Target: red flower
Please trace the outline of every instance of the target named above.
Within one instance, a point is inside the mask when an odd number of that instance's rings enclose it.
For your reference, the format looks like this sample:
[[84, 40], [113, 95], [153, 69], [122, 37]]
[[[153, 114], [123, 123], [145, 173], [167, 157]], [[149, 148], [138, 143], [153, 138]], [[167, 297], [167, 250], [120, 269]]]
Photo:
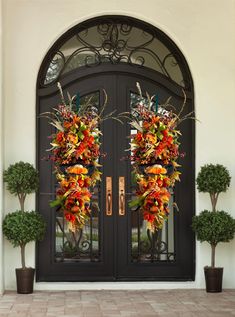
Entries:
[[90, 135], [90, 131], [87, 129], [83, 131], [83, 135], [85, 136], [89, 136]]
[[140, 142], [142, 140], [143, 136], [141, 132], [138, 132], [135, 137], [135, 139], [138, 141], [136, 142]]
[[94, 142], [94, 137], [92, 136], [90, 136], [87, 141], [87, 143], [90, 147]]
[[56, 136], [56, 139], [59, 143], [63, 141], [64, 139], [64, 133], [62, 132], [58, 132]]
[[76, 151], [76, 155], [75, 153], [76, 159], [77, 159], [82, 155], [85, 150], [85, 146], [82, 142], [78, 147]]
[[165, 137], [169, 136], [168, 135], [168, 130], [166, 129], [162, 131], [162, 133], [164, 136]]
[[144, 220], [146, 220], [151, 223], [153, 223], [155, 219], [155, 216], [152, 214], [148, 212], [144, 212], [143, 216], [144, 218]]
[[65, 213], [65, 217], [67, 221], [74, 223], [76, 219], [76, 218], [73, 214], [69, 213]]

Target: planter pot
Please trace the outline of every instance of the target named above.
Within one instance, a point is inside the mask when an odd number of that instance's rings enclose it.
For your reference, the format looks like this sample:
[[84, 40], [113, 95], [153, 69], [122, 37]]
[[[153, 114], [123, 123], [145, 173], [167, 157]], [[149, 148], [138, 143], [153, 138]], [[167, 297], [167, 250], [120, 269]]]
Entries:
[[33, 293], [33, 289], [34, 277], [35, 269], [31, 268], [27, 268], [25, 269], [19, 268], [21, 269], [15, 269], [16, 273], [17, 289], [17, 293], [22, 294], [28, 294]]
[[222, 288], [223, 272], [223, 268], [216, 268], [208, 267], [204, 267], [204, 271], [206, 284], [206, 291], [209, 292], [222, 292]]

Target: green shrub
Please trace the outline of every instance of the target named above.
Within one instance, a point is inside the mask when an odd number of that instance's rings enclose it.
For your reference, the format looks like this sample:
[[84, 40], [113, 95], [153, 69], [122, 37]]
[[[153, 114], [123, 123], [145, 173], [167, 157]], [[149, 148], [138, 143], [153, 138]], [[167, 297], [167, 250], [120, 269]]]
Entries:
[[205, 241], [216, 246], [220, 242], [229, 242], [234, 237], [235, 229], [235, 220], [227, 213], [223, 211], [212, 212], [210, 211], [204, 210], [197, 216], [193, 216], [192, 227], [195, 232], [199, 241], [203, 242]]
[[26, 244], [32, 241], [39, 241], [43, 238], [45, 231], [45, 222], [40, 214], [34, 211], [28, 212], [19, 211], [15, 211], [6, 215], [3, 221], [3, 233], [6, 237], [12, 244], [15, 247], [21, 246], [21, 253], [22, 267], [25, 268], [25, 248]]
[[219, 194], [222, 192], [226, 192], [230, 184], [231, 178], [227, 169], [227, 168], [222, 165], [218, 164], [214, 165], [212, 164], [209, 164], [202, 166], [196, 180], [197, 186], [197, 190], [198, 188], [199, 192], [204, 192], [209, 193], [211, 200], [212, 206], [212, 210], [215, 211], [216, 210], [216, 206]]
[[215, 267], [215, 248], [219, 242], [228, 242], [234, 237], [235, 229], [235, 220], [227, 213], [223, 211], [216, 211], [216, 206], [219, 194], [222, 192], [226, 192], [230, 184], [231, 178], [229, 172], [227, 168], [220, 164], [209, 164], [202, 166], [198, 174], [196, 181], [199, 192], [205, 192], [209, 193], [211, 201], [212, 207], [212, 212], [205, 210], [201, 212], [198, 216], [194, 216], [192, 222], [192, 228], [195, 232], [198, 240], [202, 242], [204, 241], [208, 242], [211, 246], [211, 267]]
[[218, 164], [214, 165], [212, 164], [208, 164], [203, 166], [202, 166], [200, 171], [196, 180], [197, 184], [197, 187], [200, 193], [201, 192], [216, 193], [225, 192], [228, 188], [230, 184], [231, 178], [227, 169], [227, 168], [222, 165]]
[[213, 212], [207, 210], [203, 210], [199, 215], [193, 217], [192, 224], [192, 228], [195, 232], [198, 240], [201, 242], [207, 241], [210, 244], [212, 249], [211, 260], [211, 266], [215, 268], [215, 249], [218, 243], [223, 242], [228, 242], [234, 238], [235, 230], [235, 220], [227, 213], [223, 211], [219, 211]]
[[6, 237], [13, 245], [15, 247], [19, 246], [21, 250], [21, 259], [22, 267], [25, 268], [25, 248], [26, 244], [32, 241], [38, 241], [42, 239], [44, 235], [45, 231], [45, 223], [41, 215], [35, 211], [29, 212], [24, 212], [24, 205], [27, 194], [33, 193], [38, 189], [39, 181], [39, 174], [37, 170], [31, 164], [20, 161], [20, 162], [14, 164], [9, 166], [7, 170], [4, 171], [3, 178], [7, 184], [7, 188], [10, 192], [18, 197], [20, 204], [21, 210], [6, 215], [3, 221], [3, 232]]
[[7, 170], [5, 170], [3, 175], [3, 179], [7, 184], [7, 188], [11, 194], [18, 196], [21, 208], [21, 210], [24, 210], [24, 204], [26, 196], [26, 195], [34, 192], [38, 189], [39, 179], [39, 175], [37, 170], [30, 163], [26, 163], [21, 161], [14, 164], [15, 165], [10, 165]]

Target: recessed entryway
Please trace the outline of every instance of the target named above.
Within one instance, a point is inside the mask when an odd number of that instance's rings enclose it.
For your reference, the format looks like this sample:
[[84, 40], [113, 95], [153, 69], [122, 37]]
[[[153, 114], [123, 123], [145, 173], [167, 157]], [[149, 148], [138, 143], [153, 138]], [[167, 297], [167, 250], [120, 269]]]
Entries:
[[[40, 173], [40, 191], [37, 198], [38, 208], [47, 220], [48, 225], [46, 239], [37, 247], [37, 281], [145, 281], [149, 280], [174, 281], [194, 280], [194, 240], [190, 225], [194, 209], [194, 121], [187, 121], [182, 124], [181, 153], [186, 153], [185, 157], [180, 159], [182, 175], [181, 180], [172, 194], [172, 207], [175, 200], [180, 211], [171, 210], [171, 214], [162, 231], [152, 234], [148, 232], [140, 211], [131, 210], [128, 206], [128, 201], [133, 197], [133, 186], [131, 180], [131, 162], [125, 159], [129, 145], [129, 137], [133, 132], [125, 119], [122, 124], [109, 120], [102, 123], [102, 152], [106, 154], [101, 160], [102, 168], [102, 179], [100, 185], [94, 190], [91, 219], [83, 229], [74, 234], [68, 231], [62, 214], [48, 206], [55, 194], [56, 183], [52, 170], [52, 163], [44, 159], [50, 146], [48, 137], [54, 131], [45, 119], [37, 119], [37, 156]], [[160, 103], [165, 101], [168, 97], [172, 96], [172, 104], [179, 110], [183, 102], [183, 88], [187, 96], [186, 112], [193, 111], [193, 85], [191, 75], [183, 55], [173, 42], [161, 31], [141, 21], [131, 18], [110, 16], [89, 20], [77, 26], [66, 33], [55, 43], [42, 64], [38, 78], [37, 103], [37, 114], [49, 111], [59, 103], [59, 95], [56, 82], [60, 81], [65, 90], [72, 95], [79, 92], [82, 104], [87, 98], [92, 98], [94, 107], [101, 107], [104, 97], [103, 92], [104, 88], [108, 96], [107, 112], [117, 111], [119, 113], [132, 110], [138, 96], [136, 82], [140, 82], [143, 92], [147, 91], [151, 95], [158, 94]], [[120, 186], [122, 186], [124, 196], [120, 196]], [[112, 208], [107, 211], [107, 200]], [[122, 200], [122, 210], [120, 213], [120, 200]], [[112, 191], [107, 195], [107, 188]]]

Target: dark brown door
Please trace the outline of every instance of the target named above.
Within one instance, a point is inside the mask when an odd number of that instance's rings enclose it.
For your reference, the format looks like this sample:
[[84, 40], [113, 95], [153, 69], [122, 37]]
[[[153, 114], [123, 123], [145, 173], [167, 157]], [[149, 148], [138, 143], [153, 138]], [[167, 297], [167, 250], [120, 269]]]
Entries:
[[[45, 240], [37, 246], [37, 281], [101, 281], [124, 280], [194, 280], [194, 238], [190, 227], [192, 215], [194, 211], [194, 125], [192, 121], [185, 121], [180, 128], [183, 135], [181, 151], [187, 154], [181, 161], [182, 166], [181, 170], [182, 174], [181, 181], [172, 193], [172, 199], [178, 203], [179, 211], [172, 211], [168, 221], [161, 232], [153, 235], [148, 232], [140, 211], [136, 212], [128, 207], [128, 202], [133, 196], [133, 186], [131, 182], [131, 166], [130, 161], [125, 159], [129, 146], [131, 130], [127, 120], [121, 124], [112, 120], [104, 121], [101, 127], [102, 131], [102, 152], [107, 154], [101, 159], [102, 169], [102, 181], [94, 192], [91, 217], [84, 229], [74, 235], [68, 232], [65, 221], [60, 213], [48, 207], [49, 200], [53, 199], [56, 183], [53, 176], [51, 162], [43, 159], [50, 144], [48, 137], [53, 131], [45, 119], [38, 119], [38, 166], [40, 170], [40, 192], [37, 199], [37, 204], [40, 211], [47, 219], [48, 227]], [[136, 86], [136, 81], [140, 83], [143, 91], [148, 91], [150, 95], [158, 93], [161, 103], [172, 95], [172, 103], [179, 109], [183, 101], [180, 87], [172, 83], [166, 83], [155, 72], [143, 70], [125, 65], [119, 65], [117, 69], [111, 65], [103, 65], [88, 75], [78, 77], [76, 73], [67, 76], [61, 82], [64, 88], [72, 94], [79, 92], [82, 97], [81, 102], [86, 98], [93, 96], [94, 106], [99, 107], [103, 101], [103, 94], [101, 90], [105, 89], [108, 95], [108, 102], [107, 113], [117, 109], [117, 113], [131, 111], [131, 106], [138, 98]], [[38, 103], [38, 113], [48, 111], [60, 101], [56, 87], [39, 90]], [[107, 183], [112, 180], [112, 214], [108, 216], [106, 211]], [[192, 110], [192, 99], [188, 93], [187, 112]]]

